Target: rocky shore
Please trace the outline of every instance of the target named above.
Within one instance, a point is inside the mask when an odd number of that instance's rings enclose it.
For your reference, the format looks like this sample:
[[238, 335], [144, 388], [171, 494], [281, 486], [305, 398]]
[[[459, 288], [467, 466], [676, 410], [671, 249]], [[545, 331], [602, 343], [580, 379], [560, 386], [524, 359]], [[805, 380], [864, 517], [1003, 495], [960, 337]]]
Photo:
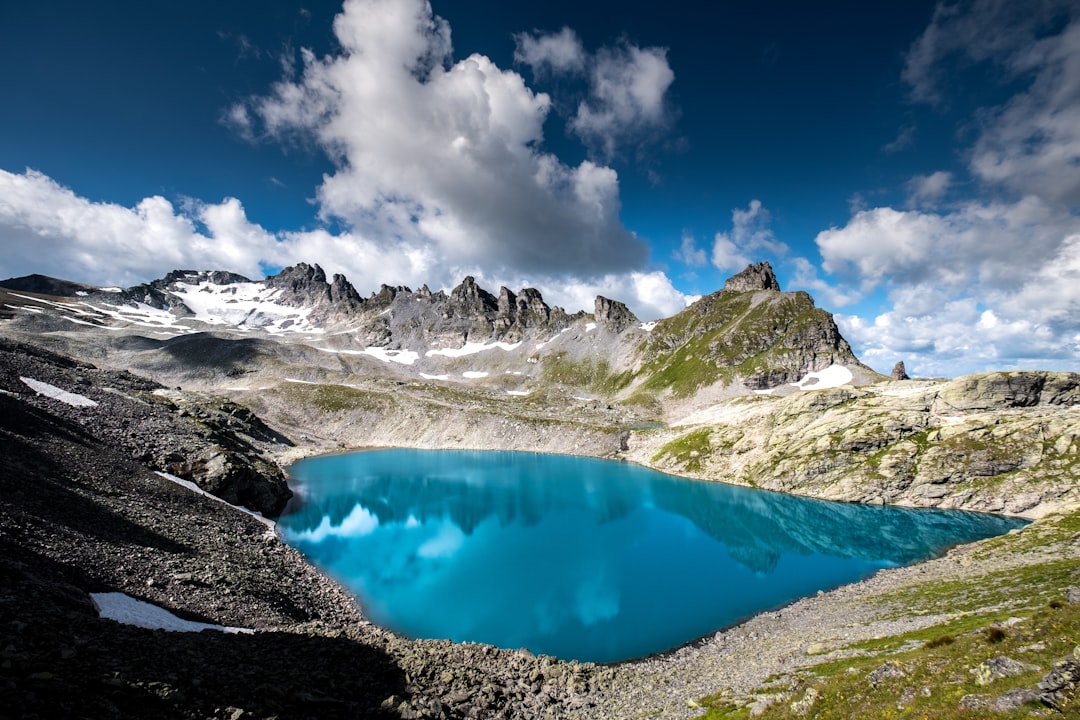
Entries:
[[[611, 666], [572, 663], [474, 644], [408, 640], [367, 623], [352, 597], [308, 565], [258, 518], [183, 487], [161, 475], [162, 471], [216, 490], [224, 499], [274, 512], [287, 492], [278, 474], [259, 465], [261, 458], [295, 452], [291, 439], [272, 430], [240, 406], [200, 393], [165, 388], [127, 373], [101, 370], [33, 346], [0, 339], [0, 494], [0, 717], [332, 718], [337, 717], [438, 718], [675, 718], [699, 715], [702, 697], [723, 695], [737, 706], [783, 707], [804, 688], [811, 665], [851, 655], [859, 641], [913, 632], [955, 619], [957, 606], [896, 599], [942, 583], [976, 588], [1002, 574], [1019, 578], [1049, 562], [1072, 564], [1037, 589], [1048, 597], [1063, 596], [1080, 558], [1073, 532], [1055, 532], [1074, 516], [1052, 516], [1008, 538], [991, 553], [980, 543], [919, 566], [885, 571], [863, 582], [811, 597], [664, 655]], [[89, 593], [122, 592], [192, 620], [255, 630], [253, 634], [179, 633], [139, 628], [100, 618]], [[970, 613], [1022, 613], [1031, 595], [1004, 599], [972, 593]], [[42, 386], [63, 390], [68, 396], [51, 396]]]

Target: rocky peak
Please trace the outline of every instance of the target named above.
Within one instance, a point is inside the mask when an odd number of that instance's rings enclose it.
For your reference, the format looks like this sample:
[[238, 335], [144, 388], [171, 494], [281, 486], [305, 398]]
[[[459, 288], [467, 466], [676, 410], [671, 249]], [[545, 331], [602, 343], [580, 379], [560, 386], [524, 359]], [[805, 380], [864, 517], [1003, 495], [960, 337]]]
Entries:
[[906, 372], [904, 361], [898, 361], [892, 371], [890, 376], [892, 380], [900, 381], [901, 380], [909, 380], [910, 378]]
[[730, 292], [752, 292], [762, 290], [771, 290], [780, 291], [780, 287], [770, 263], [766, 261], [750, 265], [742, 271], [728, 279], [725, 283], [723, 290]]
[[349, 282], [344, 275], [338, 274], [334, 274], [332, 282], [330, 286], [330, 294], [332, 302], [337, 303], [346, 302], [344, 303], [362, 304], [363, 300], [353, 286]]
[[196, 285], [204, 282], [208, 282], [215, 285], [225, 285], [252, 282], [247, 277], [234, 273], [220, 270], [214, 271], [173, 270], [160, 280], [150, 284], [161, 288], [165, 288], [174, 283], [180, 283]]
[[276, 300], [283, 304], [293, 306], [308, 306], [326, 303], [331, 300], [330, 288], [323, 270], [319, 265], [309, 265], [305, 263], [300, 263], [295, 266], [286, 267], [277, 275], [268, 277], [264, 282], [267, 287], [281, 290]]
[[264, 282], [266, 287], [279, 290], [275, 300], [280, 304], [295, 307], [305, 307], [320, 308], [320, 315], [326, 316], [327, 313], [343, 313], [347, 314], [360, 311], [365, 303], [344, 275], [334, 274], [332, 283], [328, 283], [323, 269], [317, 264], [300, 263], [294, 266], [287, 267], [275, 276], [268, 277]]
[[599, 325], [614, 333], [620, 333], [632, 325], [639, 322], [638, 318], [634, 315], [624, 303], [597, 295], [594, 302], [594, 318]]
[[466, 276], [461, 284], [452, 290], [450, 300], [452, 310], [458, 314], [468, 317], [484, 316], [488, 313], [496, 313], [499, 308], [498, 300], [488, 292], [477, 285], [473, 276]]

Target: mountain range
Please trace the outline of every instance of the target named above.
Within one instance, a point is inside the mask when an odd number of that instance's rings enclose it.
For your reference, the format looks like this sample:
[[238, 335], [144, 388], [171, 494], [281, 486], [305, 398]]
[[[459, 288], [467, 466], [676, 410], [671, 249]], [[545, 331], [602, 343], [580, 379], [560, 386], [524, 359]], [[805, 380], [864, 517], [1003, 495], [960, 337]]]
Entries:
[[[692, 715], [702, 703], [744, 715], [771, 699], [780, 710], [861, 694], [890, 709], [921, 681], [930, 713], [1023, 697], [1058, 710], [1072, 701], [1079, 664], [1059, 658], [1074, 646], [1075, 614], [1080, 492], [1080, 373], [1001, 371], [940, 380], [881, 375], [858, 361], [830, 315], [803, 292], [783, 292], [768, 264], [759, 262], [671, 318], [643, 323], [620, 301], [597, 296], [591, 314], [550, 307], [536, 288], [490, 292], [468, 277], [448, 292], [385, 286], [363, 298], [345, 278], [302, 263], [259, 282], [223, 271], [177, 270], [144, 285], [113, 289], [35, 275], [0, 282], [0, 493], [0, 575], [5, 576], [2, 705], [24, 715], [144, 716], [149, 697], [165, 716], [186, 717], [269, 715], [284, 717], [439, 717]], [[662, 656], [603, 669], [469, 644], [406, 640], [361, 621], [354, 603], [253, 518], [219, 501], [275, 517], [292, 496], [282, 466], [312, 453], [379, 446], [523, 450], [614, 457], [684, 476], [848, 502], [980, 510], [1038, 519], [1022, 531], [952, 551], [946, 557], [812, 597]], [[261, 629], [256, 635], [181, 639], [100, 619], [88, 593], [112, 589], [201, 621]], [[985, 688], [939, 698], [932, 689], [968, 682], [1005, 649], [1034, 663], [1022, 691]], [[764, 499], [735, 518], [700, 502], [692, 520], [719, 536], [777, 520]], [[792, 542], [813, 553], [811, 514], [782, 517]], [[737, 560], [755, 568], [767, 568], [774, 553], [765, 546]], [[945, 659], [925, 638], [947, 637]]]

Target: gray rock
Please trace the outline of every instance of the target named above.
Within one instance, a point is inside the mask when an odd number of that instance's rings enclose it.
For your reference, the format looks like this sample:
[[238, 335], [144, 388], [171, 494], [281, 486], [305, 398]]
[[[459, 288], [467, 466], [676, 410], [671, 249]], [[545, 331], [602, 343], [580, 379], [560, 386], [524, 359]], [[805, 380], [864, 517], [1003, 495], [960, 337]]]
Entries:
[[766, 261], [750, 265], [742, 271], [726, 281], [723, 290], [729, 292], [752, 292], [762, 290], [780, 291], [780, 287], [770, 263]]
[[906, 677], [906, 673], [898, 663], [888, 661], [867, 675], [867, 682], [871, 685], [875, 687], [884, 680]]
[[970, 671], [976, 676], [975, 682], [979, 686], [986, 685], [998, 679], [1020, 675], [1027, 672], [1039, 670], [1038, 666], [1021, 662], [1006, 656], [997, 656], [982, 663]]
[[909, 380], [910, 378], [906, 372], [906, 369], [903, 361], [898, 361], [892, 371], [890, 376], [892, 380], [897, 381]]
[[638, 318], [630, 311], [624, 303], [601, 296], [596, 296], [594, 304], [594, 318], [599, 325], [614, 333], [620, 333], [632, 325], [639, 322]]
[[1066, 599], [1069, 604], [1075, 604], [1080, 603], [1080, 587], [1072, 586], [1066, 589]]
[[1042, 677], [1037, 687], [1041, 691], [1040, 698], [1046, 705], [1060, 711], [1063, 704], [1074, 698], [1080, 685], [1080, 660], [1074, 651], [1073, 657], [1064, 659], [1056, 663], [1052, 670]]

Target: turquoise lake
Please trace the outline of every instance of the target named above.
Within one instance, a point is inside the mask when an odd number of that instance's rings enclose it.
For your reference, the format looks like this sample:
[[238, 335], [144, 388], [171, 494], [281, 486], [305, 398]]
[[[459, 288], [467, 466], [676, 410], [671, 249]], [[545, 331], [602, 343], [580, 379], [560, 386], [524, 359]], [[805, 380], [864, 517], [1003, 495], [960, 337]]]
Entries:
[[579, 457], [508, 452], [395, 450], [312, 457], [290, 467], [298, 499], [278, 522], [285, 540], [355, 593], [370, 620], [410, 637], [475, 641], [584, 661], [613, 662], [675, 648], [759, 612], [837, 585], [855, 581], [879, 569], [925, 560], [956, 544], [1000, 534], [1025, 524], [1023, 520], [955, 511], [918, 510], [826, 502], [713, 483], [685, 480], [630, 464]]

